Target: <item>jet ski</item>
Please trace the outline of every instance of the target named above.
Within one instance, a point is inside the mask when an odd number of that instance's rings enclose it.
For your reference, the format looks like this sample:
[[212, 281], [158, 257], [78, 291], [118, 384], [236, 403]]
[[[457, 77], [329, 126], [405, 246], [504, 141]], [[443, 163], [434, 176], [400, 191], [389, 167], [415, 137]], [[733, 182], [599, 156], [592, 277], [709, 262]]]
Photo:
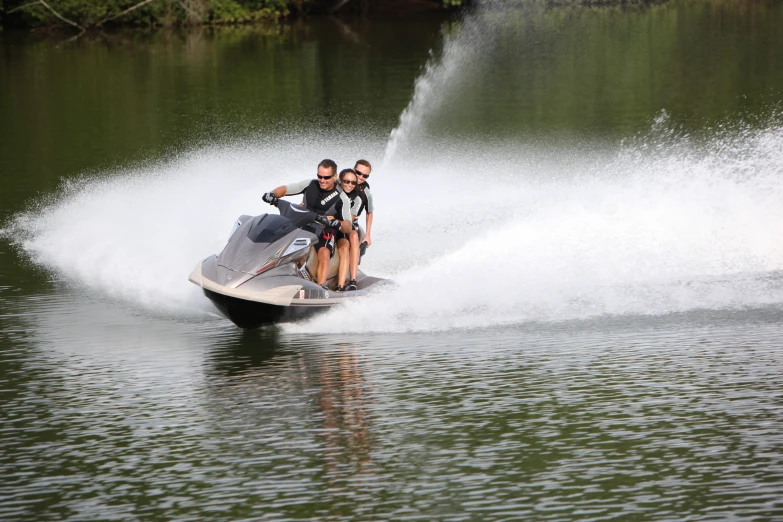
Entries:
[[[280, 214], [243, 215], [238, 218], [231, 231], [227, 244], [219, 255], [212, 255], [198, 264], [189, 276], [189, 281], [201, 287], [204, 293], [221, 313], [239, 327], [249, 329], [272, 323], [291, 321], [311, 316], [360, 297], [386, 280], [366, 275], [359, 270], [357, 277], [357, 291], [338, 292], [324, 288], [314, 281], [318, 262], [314, 246], [328, 219], [302, 206], [279, 199], [271, 203], [278, 208]], [[331, 259], [326, 287], [336, 288], [339, 254], [337, 250]]]

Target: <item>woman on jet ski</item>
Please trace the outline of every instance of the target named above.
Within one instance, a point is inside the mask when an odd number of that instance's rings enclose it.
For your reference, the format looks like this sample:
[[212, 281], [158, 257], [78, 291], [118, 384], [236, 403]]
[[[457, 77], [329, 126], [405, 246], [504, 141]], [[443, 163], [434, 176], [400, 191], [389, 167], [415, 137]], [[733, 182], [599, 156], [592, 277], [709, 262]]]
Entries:
[[[348, 291], [357, 290], [357, 274], [360, 254], [359, 245], [358, 224], [357, 220], [359, 211], [363, 204], [363, 199], [357, 189], [358, 177], [353, 169], [348, 168], [341, 171], [339, 175], [339, 181], [341, 189], [350, 202], [350, 213], [352, 220], [352, 229], [346, 233], [340, 231], [336, 233], [337, 241], [337, 250], [341, 256], [338, 269], [338, 282], [337, 291]], [[336, 207], [338, 214], [342, 213], [343, 200], [341, 198]], [[349, 270], [351, 278], [346, 286], [346, 277]]]

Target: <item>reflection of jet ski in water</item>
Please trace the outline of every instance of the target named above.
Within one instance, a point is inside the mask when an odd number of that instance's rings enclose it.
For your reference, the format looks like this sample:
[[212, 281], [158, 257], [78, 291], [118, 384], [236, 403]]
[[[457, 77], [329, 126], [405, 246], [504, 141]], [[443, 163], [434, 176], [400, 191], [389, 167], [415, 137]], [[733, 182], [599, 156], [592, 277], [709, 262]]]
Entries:
[[[386, 280], [368, 276], [358, 271], [357, 290], [337, 293], [323, 288], [314, 281], [317, 261], [314, 245], [327, 220], [306, 208], [281, 200], [276, 201], [280, 215], [263, 214], [255, 217], [243, 215], [237, 221], [226, 245], [220, 254], [211, 256], [199, 263], [189, 276], [190, 281], [202, 287], [205, 294], [226, 317], [241, 328], [255, 328], [268, 323], [305, 317], [365, 294], [368, 288]], [[327, 285], [332, 288], [336, 287], [339, 253], [335, 252], [331, 259]]]

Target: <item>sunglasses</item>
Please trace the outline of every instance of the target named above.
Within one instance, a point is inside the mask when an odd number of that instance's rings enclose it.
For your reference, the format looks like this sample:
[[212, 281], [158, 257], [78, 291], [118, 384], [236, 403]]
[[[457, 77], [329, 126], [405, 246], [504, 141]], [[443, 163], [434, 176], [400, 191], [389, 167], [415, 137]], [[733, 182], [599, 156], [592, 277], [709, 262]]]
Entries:
[[355, 180], [342, 180], [341, 183], [351, 185], [356, 185], [358, 182]]
[[356, 171], [357, 176], [361, 176], [365, 178], [369, 178], [370, 176], [370, 174], [369, 173], [365, 174], [359, 171]]
[[317, 178], [320, 179], [325, 180], [330, 179], [334, 176], [322, 176], [317, 174]]

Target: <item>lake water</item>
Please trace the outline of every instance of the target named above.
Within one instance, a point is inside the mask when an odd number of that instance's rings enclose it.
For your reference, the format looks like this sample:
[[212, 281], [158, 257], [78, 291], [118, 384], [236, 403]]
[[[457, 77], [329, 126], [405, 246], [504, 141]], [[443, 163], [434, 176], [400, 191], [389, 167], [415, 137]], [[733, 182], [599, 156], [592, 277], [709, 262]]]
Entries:
[[[0, 37], [0, 312], [0, 520], [623, 520], [783, 520], [783, 20], [781, 2], [669, 2], [642, 8], [527, 7], [505, 11], [488, 0], [463, 18], [432, 16], [412, 20], [318, 19], [288, 25], [70, 36], [4, 33]], [[394, 279], [398, 285], [363, 302], [302, 323], [244, 331], [219, 316], [186, 276], [199, 260], [220, 250], [237, 215], [267, 212], [259, 196], [282, 183], [313, 177], [316, 164], [327, 156], [348, 167], [360, 156], [375, 164], [371, 180], [378, 208], [371, 247], [361, 266], [367, 273]]]

